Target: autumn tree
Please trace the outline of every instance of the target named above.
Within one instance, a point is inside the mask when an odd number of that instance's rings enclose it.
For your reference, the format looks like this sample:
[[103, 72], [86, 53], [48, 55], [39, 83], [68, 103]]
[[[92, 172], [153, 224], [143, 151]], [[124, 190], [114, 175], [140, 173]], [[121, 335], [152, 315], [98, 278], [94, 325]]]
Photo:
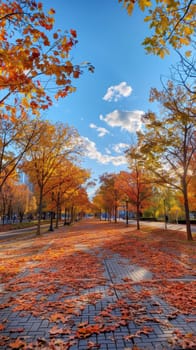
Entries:
[[5, 115], [0, 117], [0, 193], [3, 186], [8, 178], [12, 177], [12, 175], [16, 170], [25, 154], [25, 153], [29, 151], [32, 145], [37, 143], [39, 139], [40, 133], [40, 129], [37, 120], [32, 120], [26, 116], [24, 116], [19, 119], [5, 118]]
[[[184, 211], [183, 200], [182, 203], [179, 199], [179, 194], [181, 194], [181, 192], [179, 191], [175, 191], [175, 196], [172, 192], [172, 196], [169, 199], [169, 216], [170, 220], [175, 222], [178, 223], [180, 219], [184, 217]], [[190, 201], [189, 202], [190, 204]]]
[[35, 199], [32, 193], [26, 184], [22, 184], [18, 182], [18, 176], [13, 177], [12, 175], [6, 182], [2, 188], [0, 200], [0, 211], [4, 224], [5, 222], [5, 218], [9, 221], [15, 221], [18, 216], [21, 223], [22, 222], [25, 214], [31, 213], [31, 214], [35, 211], [36, 207]]
[[190, 182], [196, 170], [195, 165], [192, 167], [192, 160], [196, 150], [196, 137], [195, 128], [196, 124], [195, 113], [195, 107], [193, 102], [187, 95], [187, 91], [183, 88], [179, 86], [176, 87], [172, 82], [168, 82], [167, 90], [161, 91], [154, 89], [151, 90], [151, 101], [158, 101], [162, 108], [162, 116], [158, 117], [152, 112], [147, 113], [144, 117], [145, 126], [146, 128], [145, 132], [138, 133], [139, 137], [139, 146], [144, 159], [146, 167], [152, 172], [154, 180], [180, 191], [183, 195], [185, 213], [187, 229], [187, 236], [188, 240], [192, 240], [189, 212], [189, 205], [188, 190]]
[[179, 52], [179, 56], [180, 58], [179, 62], [171, 67], [171, 79], [177, 84], [182, 86], [188, 91], [188, 95], [192, 100], [196, 100], [196, 83], [195, 85], [196, 79], [196, 58], [194, 57], [187, 57], [183, 55]]
[[[169, 219], [169, 221], [174, 221], [177, 223], [179, 218], [184, 216], [184, 212], [183, 205], [182, 205], [180, 200], [179, 199], [179, 191], [177, 191], [171, 188], [165, 188], [162, 186], [157, 184], [153, 184], [152, 189], [152, 193], [149, 199], [149, 200], [145, 206], [143, 213], [143, 217], [148, 219], [151, 218], [154, 220], [158, 219], [165, 220], [165, 216], [167, 215]], [[167, 226], [165, 221], [165, 227]]]
[[67, 204], [69, 205], [68, 207], [70, 210], [69, 215], [70, 213], [70, 221], [71, 223], [75, 221], [74, 220], [80, 219], [84, 214], [91, 206], [86, 189], [84, 186], [79, 186], [77, 190], [73, 191], [71, 195], [67, 195]]
[[90, 175], [89, 171], [83, 169], [77, 165], [65, 158], [62, 163], [56, 168], [53, 174], [47, 183], [45, 189], [45, 197], [48, 203], [47, 208], [52, 210], [56, 212], [56, 227], [58, 227], [58, 222], [61, 215], [62, 208], [66, 209], [65, 210], [65, 217], [66, 215], [66, 211], [71, 208], [73, 204], [71, 200], [82, 187], [84, 188], [86, 181], [89, 179]]
[[0, 203], [0, 211], [2, 219], [3, 225], [5, 222], [5, 220], [10, 221], [12, 217], [13, 213], [13, 205], [14, 191], [14, 187], [15, 179], [11, 178], [9, 178], [5, 185], [1, 190]]
[[77, 34], [75, 30], [71, 29], [63, 32], [60, 30], [54, 30], [55, 16], [55, 10], [51, 9], [45, 14], [42, 3], [35, 0], [8, 0], [6, 1], [1, 1], [0, 8], [0, 90], [0, 103], [2, 116], [9, 113], [10, 117], [17, 118], [24, 115], [30, 111], [35, 115], [39, 115], [40, 111], [48, 108], [52, 103], [53, 97], [57, 98], [64, 97], [76, 90], [72, 85], [72, 79], [79, 77], [84, 67], [88, 67], [89, 70], [93, 71], [93, 67], [88, 63], [83, 64], [72, 64], [70, 56], [70, 52], [77, 43]]
[[13, 199], [13, 209], [14, 213], [18, 215], [19, 217], [20, 222], [22, 222], [24, 218], [24, 215], [28, 213], [32, 209], [36, 209], [34, 208], [36, 207], [32, 208], [32, 194], [30, 190], [26, 184], [22, 184], [18, 183], [19, 184], [15, 184], [14, 188]]
[[74, 210], [79, 212], [80, 210], [85, 211], [85, 207], [86, 208], [90, 207], [90, 202], [87, 194], [87, 190], [88, 184], [87, 182], [90, 176], [90, 172], [87, 170], [75, 165], [76, 164], [72, 164], [69, 168], [68, 172], [67, 173], [66, 182], [64, 183], [62, 195], [62, 204], [64, 205], [65, 213], [65, 219], [67, 214], [69, 215], [70, 213], [70, 221], [73, 222], [74, 218]]
[[104, 210], [104, 199], [101, 193], [100, 194], [100, 190], [98, 189], [93, 197], [92, 202], [93, 208], [92, 206], [93, 212], [96, 215], [94, 216], [100, 217], [100, 221], [102, 217], [102, 210]]
[[[42, 3], [35, 0], [9, 0], [0, 2], [0, 111], [0, 189], [7, 179], [15, 169], [20, 162], [24, 155], [30, 148], [32, 143], [36, 144], [37, 126], [36, 118], [41, 114], [41, 112], [51, 106], [54, 98], [58, 99], [66, 96], [76, 90], [72, 84], [72, 80], [79, 77], [86, 67], [92, 72], [94, 67], [87, 62], [83, 64], [74, 64], [71, 59], [70, 52], [77, 43], [77, 34], [75, 30], [71, 29], [63, 32], [60, 30], [54, 30], [55, 18], [55, 10], [51, 9], [46, 13], [43, 8]], [[32, 122], [32, 116], [36, 119]]]
[[58, 167], [61, 167], [64, 161], [66, 162], [74, 154], [79, 153], [79, 149], [81, 146], [79, 142], [79, 137], [77, 131], [74, 129], [64, 125], [62, 123], [52, 124], [48, 122], [40, 121], [40, 128], [42, 131], [39, 143], [34, 145], [27, 154], [26, 159], [23, 163], [22, 168], [29, 177], [30, 180], [34, 185], [37, 192], [38, 210], [38, 226], [37, 233], [40, 234], [40, 226], [42, 214], [43, 200], [47, 190], [48, 193], [47, 184], [52, 177], [57, 171]]
[[[152, 2], [149, 0], [140, 0], [136, 1], [130, 0], [118, 0], [126, 9], [129, 15], [131, 15], [135, 6], [138, 5], [141, 10], [145, 12], [144, 21], [149, 23], [150, 32], [150, 36], [145, 38], [143, 42], [147, 53], [155, 54], [163, 58], [167, 54], [169, 54], [170, 45], [173, 49], [178, 50], [185, 46], [189, 47], [193, 42], [195, 26], [195, 18], [196, 6], [194, 0], [182, 0], [178, 1], [158, 0]], [[187, 55], [191, 54], [188, 47]]]
[[111, 174], [106, 173], [101, 176], [100, 175], [100, 180], [101, 184], [99, 190], [103, 197], [103, 203], [105, 212], [108, 214], [108, 218], [112, 219], [111, 218], [113, 212], [115, 222], [117, 222], [117, 210], [120, 198], [120, 193], [116, 187], [115, 186], [116, 174], [111, 173]]
[[188, 191], [189, 196], [190, 210], [196, 212], [196, 172], [195, 168], [196, 160], [196, 152], [195, 152], [190, 165], [190, 171], [192, 172], [192, 176], [190, 180]]
[[[195, 168], [196, 160], [196, 151], [195, 154], [194, 154], [190, 164], [189, 174], [190, 178], [190, 182], [188, 184], [188, 197], [190, 212], [196, 213], [196, 172]], [[183, 203], [184, 201], [182, 192], [181, 191], [178, 195], [179, 202], [183, 205]]]
[[146, 170], [142, 166], [138, 160], [135, 155], [135, 151], [132, 146], [126, 153], [130, 170], [130, 172], [121, 171], [118, 177], [117, 176], [116, 186], [124, 195], [124, 196], [132, 205], [134, 212], [136, 213], [137, 227], [138, 231], [140, 228], [140, 217], [143, 209], [146, 203], [148, 198], [152, 195], [151, 186], [148, 176], [147, 178]]

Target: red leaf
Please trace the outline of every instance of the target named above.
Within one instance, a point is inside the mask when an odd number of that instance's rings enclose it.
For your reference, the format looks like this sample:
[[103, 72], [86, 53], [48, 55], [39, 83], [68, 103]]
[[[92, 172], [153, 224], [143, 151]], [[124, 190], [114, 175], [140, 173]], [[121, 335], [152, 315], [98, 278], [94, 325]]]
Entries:
[[4, 330], [5, 328], [6, 327], [2, 324], [0, 324], [0, 331]]
[[8, 345], [13, 349], [19, 349], [25, 346], [26, 344], [26, 343], [18, 338], [13, 342]]
[[71, 35], [75, 38], [77, 37], [77, 32], [75, 30], [71, 29], [70, 31]]

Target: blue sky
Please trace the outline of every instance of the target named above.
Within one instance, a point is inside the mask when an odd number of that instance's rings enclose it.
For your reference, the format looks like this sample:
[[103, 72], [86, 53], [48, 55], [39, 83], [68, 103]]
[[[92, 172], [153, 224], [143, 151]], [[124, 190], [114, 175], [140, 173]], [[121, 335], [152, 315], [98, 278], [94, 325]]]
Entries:
[[146, 54], [144, 48], [141, 44], [145, 36], [149, 34], [148, 26], [143, 21], [143, 13], [137, 8], [130, 18], [118, 0], [58, 0], [54, 1], [48, 0], [42, 0], [45, 9], [54, 8], [56, 12], [56, 27], [63, 29], [76, 29], [78, 37], [78, 44], [71, 54], [74, 62], [79, 63], [85, 61], [91, 62], [95, 68], [95, 73], [86, 72], [78, 79], [74, 81], [77, 91], [64, 99], [57, 102], [44, 116], [54, 122], [61, 121], [76, 128], [86, 144], [85, 158], [81, 165], [92, 172], [92, 179], [96, 179], [103, 173], [118, 172], [123, 169], [127, 169], [127, 164], [122, 151], [135, 141], [135, 131], [141, 127], [141, 114], [155, 108], [148, 100], [151, 87], [161, 88], [160, 76], [169, 76], [169, 67], [177, 61], [177, 57], [174, 53], [164, 59]]

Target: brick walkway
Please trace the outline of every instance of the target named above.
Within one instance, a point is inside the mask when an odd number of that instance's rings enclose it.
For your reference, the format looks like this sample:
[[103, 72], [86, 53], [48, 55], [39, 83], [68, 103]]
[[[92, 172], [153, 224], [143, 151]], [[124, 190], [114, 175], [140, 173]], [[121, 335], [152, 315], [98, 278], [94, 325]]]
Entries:
[[[66, 286], [47, 296], [47, 302], [53, 305], [58, 299], [66, 304], [66, 300], [73, 300], [72, 311], [67, 314], [59, 313], [58, 322], [47, 319], [47, 314], [43, 316], [33, 315], [28, 309], [15, 311], [9, 304], [14, 299], [21, 298], [22, 292], [29, 293], [21, 281], [21, 289], [11, 293], [6, 285], [0, 285], [0, 323], [4, 326], [0, 333], [0, 350], [10, 349], [9, 344], [20, 338], [21, 346], [17, 349], [24, 349], [23, 342], [34, 344], [27, 349], [65, 349], [76, 350], [99, 349], [103, 350], [160, 349], [183, 349], [182, 344], [172, 345], [176, 329], [183, 334], [196, 334], [196, 318], [193, 322], [193, 315], [179, 314], [177, 309], [168, 305], [164, 299], [153, 293], [154, 284], [163, 282], [153, 280], [153, 273], [146, 268], [133, 264], [127, 259], [111, 251], [93, 250], [84, 242], [79, 240], [75, 245], [77, 252], [87, 253], [97, 257], [102, 263], [103, 275], [99, 283], [90, 288], [91, 278], [86, 277], [76, 282], [82, 284], [80, 299], [77, 294], [70, 294]], [[30, 267], [34, 264], [34, 273], [39, 272], [39, 266], [36, 271], [36, 261], [31, 261], [24, 266], [20, 274], [21, 280], [30, 273]], [[194, 280], [194, 276], [190, 274], [183, 277], [187, 284]], [[40, 249], [39, 254], [53, 245], [52, 237], [50, 242]], [[97, 299], [92, 301], [89, 297], [97, 295]], [[42, 291], [40, 298], [46, 298]], [[193, 347], [184, 347], [184, 349], [196, 349]], [[14, 277], [9, 286], [15, 283]], [[89, 327], [94, 325], [94, 331]], [[59, 335], [55, 327], [59, 329]], [[168, 281], [172, 283], [171, 277]], [[55, 330], [53, 335], [51, 329]], [[175, 279], [179, 281], [183, 278]]]

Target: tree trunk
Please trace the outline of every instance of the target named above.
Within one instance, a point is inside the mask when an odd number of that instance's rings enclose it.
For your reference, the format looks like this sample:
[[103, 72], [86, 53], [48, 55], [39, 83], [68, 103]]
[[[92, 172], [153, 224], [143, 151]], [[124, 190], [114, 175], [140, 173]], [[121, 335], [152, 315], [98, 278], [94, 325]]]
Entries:
[[57, 196], [56, 210], [56, 221], [55, 228], [58, 228], [59, 224], [59, 209], [58, 198]]
[[126, 201], [126, 226], [128, 226], [129, 222], [129, 218], [128, 205], [128, 201]]
[[72, 206], [71, 208], [71, 212], [70, 215], [71, 213], [70, 223], [73, 223], [74, 221], [74, 206]]
[[20, 212], [19, 213], [19, 220], [21, 224], [23, 221], [24, 213]]
[[40, 190], [39, 202], [38, 211], [38, 216], [37, 231], [37, 235], [40, 235], [41, 233], [41, 229], [40, 231], [41, 226], [42, 210], [43, 193], [43, 189], [41, 187]]
[[166, 206], [166, 202], [164, 198], [164, 218], [165, 226], [165, 230], [167, 230], [168, 216], [167, 215]]
[[67, 223], [67, 210], [68, 209], [64, 208], [64, 225], [68, 224]]
[[57, 197], [57, 201], [56, 216], [56, 228], [60, 227], [59, 226], [59, 222], [61, 210], [60, 203], [60, 192], [58, 192]]
[[72, 210], [69, 206], [68, 213], [68, 221], [70, 225], [71, 222], [71, 216]]
[[114, 209], [115, 223], [117, 223], [117, 206], [115, 205]]
[[5, 220], [6, 214], [5, 216], [6, 207], [5, 209], [5, 204], [3, 201], [3, 205], [2, 216], [2, 222], [4, 226], [5, 222]]
[[190, 217], [188, 198], [187, 187], [187, 185], [184, 179], [183, 183], [183, 187], [184, 203], [185, 212], [186, 224], [187, 236], [187, 240], [192, 241], [193, 239], [191, 230]]
[[59, 224], [58, 226], [59, 223], [59, 219], [58, 210], [58, 205], [57, 203], [56, 214], [56, 221], [55, 228], [58, 228]]
[[138, 203], [137, 205], [137, 211], [136, 215], [137, 225], [137, 230], [140, 230], [140, 208]]

